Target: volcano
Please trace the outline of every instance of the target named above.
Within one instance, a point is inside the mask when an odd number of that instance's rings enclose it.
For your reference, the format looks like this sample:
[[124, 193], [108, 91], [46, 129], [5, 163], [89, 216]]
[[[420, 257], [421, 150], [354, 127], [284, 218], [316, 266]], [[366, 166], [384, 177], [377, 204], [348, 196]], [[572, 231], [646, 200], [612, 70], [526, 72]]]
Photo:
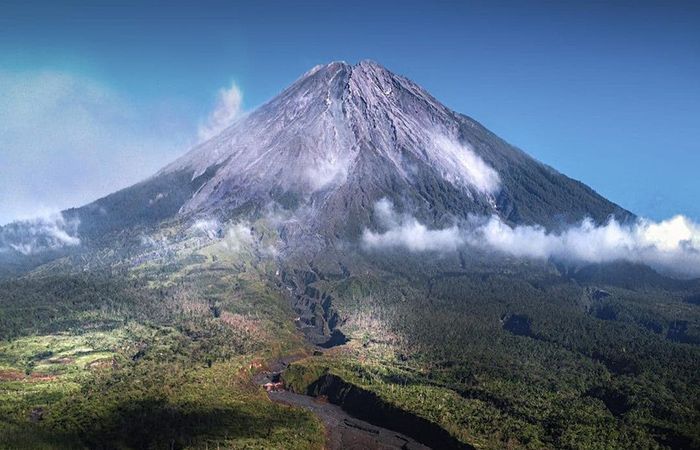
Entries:
[[388, 198], [401, 210], [409, 211], [424, 222], [440, 226], [473, 215], [497, 216], [509, 224], [537, 224], [553, 229], [588, 217], [599, 223], [612, 216], [625, 220], [633, 215], [594, 192], [591, 188], [567, 177], [512, 146], [469, 117], [450, 110], [415, 83], [369, 60], [352, 65], [340, 61], [314, 67], [272, 100], [236, 121], [216, 137], [200, 144], [147, 180], [66, 214], [81, 221], [80, 235], [89, 238], [130, 227], [156, 224], [168, 218], [216, 217], [225, 220], [240, 214], [259, 214], [272, 204], [293, 211], [306, 232], [327, 237], [357, 237], [363, 228], [372, 225], [372, 205], [381, 198]]

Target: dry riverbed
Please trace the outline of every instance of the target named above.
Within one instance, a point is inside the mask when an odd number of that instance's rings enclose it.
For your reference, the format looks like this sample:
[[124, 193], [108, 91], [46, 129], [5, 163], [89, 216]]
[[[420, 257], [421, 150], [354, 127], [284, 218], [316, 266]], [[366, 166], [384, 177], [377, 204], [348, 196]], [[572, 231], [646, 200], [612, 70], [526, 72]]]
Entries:
[[275, 402], [292, 406], [305, 408], [318, 416], [325, 425], [327, 438], [326, 445], [327, 450], [363, 449], [392, 450], [398, 449], [407, 450], [429, 450], [430, 448], [403, 434], [357, 419], [346, 412], [339, 406], [330, 403], [323, 397], [315, 397], [294, 393], [284, 389], [280, 381], [280, 374], [290, 364], [300, 358], [295, 355], [276, 361], [269, 367], [269, 371], [263, 372], [254, 377], [254, 381], [258, 384], [266, 387], [270, 399]]
[[322, 398], [316, 398], [305, 395], [297, 394], [284, 390], [268, 392], [270, 399], [276, 402], [305, 408], [316, 414], [323, 422], [327, 431], [327, 445], [328, 450], [353, 449], [370, 449], [391, 450], [395, 449], [426, 450], [430, 448], [402, 434], [384, 428], [378, 427], [349, 415], [338, 406], [329, 403]]

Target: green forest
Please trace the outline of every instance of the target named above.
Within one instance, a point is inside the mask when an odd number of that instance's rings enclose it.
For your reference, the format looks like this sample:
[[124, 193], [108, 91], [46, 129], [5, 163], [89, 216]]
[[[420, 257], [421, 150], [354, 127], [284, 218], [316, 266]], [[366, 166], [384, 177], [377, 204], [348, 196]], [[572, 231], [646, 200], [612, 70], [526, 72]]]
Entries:
[[[252, 377], [283, 356], [296, 355], [298, 360], [282, 375], [289, 390], [320, 396], [319, 381], [331, 375], [396, 411], [402, 411], [438, 427], [466, 446], [485, 449], [700, 448], [700, 309], [698, 281], [671, 280], [643, 267], [625, 264], [571, 268], [545, 263], [494, 261], [487, 255], [470, 254], [413, 256], [398, 252], [373, 256], [350, 255], [340, 263], [331, 256], [291, 262], [280, 268], [273, 259], [245, 252], [232, 258], [207, 247], [164, 265], [145, 262], [129, 269], [90, 271], [39, 271], [0, 282], [0, 448], [323, 448], [325, 436], [322, 424], [311, 412], [271, 402]], [[300, 312], [284, 282], [286, 274], [295, 274], [297, 298], [324, 298], [322, 316], [349, 339], [345, 344], [319, 351], [306, 340], [295, 319]]]

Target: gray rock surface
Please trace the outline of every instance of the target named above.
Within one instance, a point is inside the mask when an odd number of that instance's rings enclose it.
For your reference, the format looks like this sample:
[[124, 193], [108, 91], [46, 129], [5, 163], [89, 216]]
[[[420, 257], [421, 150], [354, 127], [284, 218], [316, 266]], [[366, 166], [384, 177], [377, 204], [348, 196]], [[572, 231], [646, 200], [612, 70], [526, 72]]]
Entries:
[[362, 227], [372, 224], [371, 211], [374, 202], [383, 197], [390, 198], [400, 208], [438, 225], [473, 214], [496, 215], [510, 223], [536, 223], [552, 227], [589, 216], [600, 223], [612, 214], [624, 218], [630, 215], [583, 185], [560, 174], [503, 141], [473, 120], [448, 109], [416, 84], [369, 60], [353, 66], [343, 62], [335, 62], [312, 69], [274, 99], [239, 120], [213, 139], [203, 143], [164, 169], [161, 173], [191, 171], [196, 178], [215, 164], [221, 167], [181, 208], [180, 214], [235, 211], [247, 204], [260, 208], [272, 202], [299, 209], [298, 217], [314, 231], [330, 236], [338, 234], [357, 234]]

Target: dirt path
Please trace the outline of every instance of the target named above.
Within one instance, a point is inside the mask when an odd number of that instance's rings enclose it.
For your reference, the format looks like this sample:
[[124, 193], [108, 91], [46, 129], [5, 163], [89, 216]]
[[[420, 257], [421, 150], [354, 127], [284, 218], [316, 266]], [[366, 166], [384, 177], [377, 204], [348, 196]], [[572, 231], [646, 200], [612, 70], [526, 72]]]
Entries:
[[397, 449], [414, 450], [429, 450], [429, 448], [402, 434], [384, 428], [378, 427], [353, 417], [343, 411], [340, 407], [310, 396], [295, 394], [288, 391], [276, 391], [267, 393], [272, 401], [305, 408], [313, 412], [323, 421], [328, 435], [327, 450], [364, 449], [391, 450]]

